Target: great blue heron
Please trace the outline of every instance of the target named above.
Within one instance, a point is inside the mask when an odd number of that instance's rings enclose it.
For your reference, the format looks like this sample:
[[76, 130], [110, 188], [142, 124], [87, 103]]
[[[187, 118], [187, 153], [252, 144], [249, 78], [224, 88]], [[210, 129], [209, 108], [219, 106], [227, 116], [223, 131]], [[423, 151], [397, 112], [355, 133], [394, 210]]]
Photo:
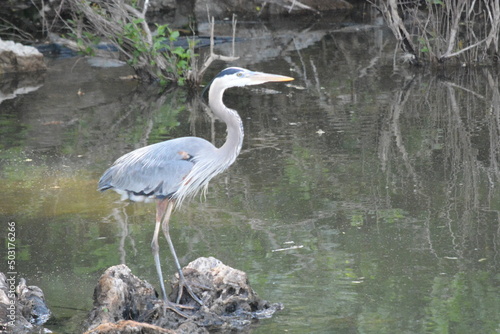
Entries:
[[[172, 242], [169, 233], [169, 220], [174, 207], [180, 205], [184, 199], [194, 196], [202, 187], [205, 191], [209, 181], [216, 175], [227, 169], [235, 160], [241, 150], [243, 138], [243, 127], [241, 119], [236, 111], [226, 107], [223, 102], [223, 94], [225, 90], [232, 87], [262, 84], [268, 82], [291, 81], [292, 77], [250, 71], [242, 68], [232, 67], [223, 70], [213, 80], [209, 89], [209, 105], [214, 114], [227, 124], [227, 137], [225, 142], [219, 149], [205, 139], [194, 137], [184, 137], [170, 140], [143, 147], [126, 154], [116, 160], [114, 164], [103, 174], [98, 184], [98, 190], [103, 191], [111, 188], [122, 195], [122, 200], [129, 199], [133, 201], [147, 201], [156, 200], [156, 223], [151, 246], [164, 300], [167, 306], [175, 310], [179, 303], [184, 287], [197, 303], [204, 304], [193, 292], [184, 277]], [[179, 277], [179, 291], [175, 305], [167, 299], [159, 256], [158, 239], [160, 224], [175, 262]]]

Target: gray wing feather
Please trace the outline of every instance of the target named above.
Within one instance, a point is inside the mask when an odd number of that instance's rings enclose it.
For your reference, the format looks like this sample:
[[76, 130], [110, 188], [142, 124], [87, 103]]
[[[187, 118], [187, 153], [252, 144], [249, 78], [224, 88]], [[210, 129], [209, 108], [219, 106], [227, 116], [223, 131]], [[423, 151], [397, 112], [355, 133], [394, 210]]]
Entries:
[[112, 188], [137, 194], [148, 196], [163, 197], [170, 196], [176, 192], [187, 175], [191, 170], [196, 162], [197, 156], [216, 150], [214, 146], [206, 140], [195, 137], [184, 137], [147, 146], [128, 153], [121, 157], [104, 173], [99, 182], [98, 189], [102, 191]]

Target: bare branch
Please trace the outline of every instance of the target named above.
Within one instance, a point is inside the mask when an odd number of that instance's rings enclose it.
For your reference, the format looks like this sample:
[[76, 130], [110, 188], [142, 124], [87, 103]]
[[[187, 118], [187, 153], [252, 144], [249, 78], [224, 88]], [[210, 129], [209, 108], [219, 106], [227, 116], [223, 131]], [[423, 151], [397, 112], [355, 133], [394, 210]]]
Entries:
[[461, 17], [460, 14], [463, 10], [465, 5], [465, 1], [461, 0], [454, 6], [450, 6], [450, 11], [452, 11], [453, 22], [450, 30], [450, 34], [448, 40], [448, 46], [447, 50], [443, 56], [440, 58], [445, 58], [449, 57], [447, 55], [451, 54], [452, 50], [455, 48], [456, 38], [456, 37], [458, 33], [459, 25]]
[[400, 46], [404, 52], [420, 57], [412, 64], [418, 64], [419, 58], [428, 59], [431, 63], [442, 62], [448, 59], [455, 58], [462, 63], [478, 62], [487, 60], [494, 61], [498, 56], [500, 29], [500, 0], [443, 0], [437, 3], [426, 2], [427, 6], [424, 10], [413, 2], [406, 2], [394, 0], [367, 0], [381, 12], [387, 24], [397, 39], [402, 42]]
[[474, 44], [467, 47], [456, 52], [451, 53], [447, 53], [443, 55], [440, 57], [440, 61], [442, 61], [448, 58], [454, 57], [466, 52], [467, 51], [471, 49], [475, 48], [479, 45], [485, 42], [488, 39], [484, 39]]
[[[201, 68], [195, 77], [194, 73], [192, 79], [197, 82], [201, 81], [201, 79], [205, 71], [206, 71], [213, 61], [218, 60], [229, 62], [239, 59], [239, 57], [231, 56], [225, 56], [214, 53], [214, 31], [215, 23], [213, 16], [210, 21], [211, 23], [210, 46], [210, 55], [205, 61]], [[234, 21], [233, 36], [235, 35], [236, 21]], [[233, 51], [234, 49], [234, 36], [233, 38]]]

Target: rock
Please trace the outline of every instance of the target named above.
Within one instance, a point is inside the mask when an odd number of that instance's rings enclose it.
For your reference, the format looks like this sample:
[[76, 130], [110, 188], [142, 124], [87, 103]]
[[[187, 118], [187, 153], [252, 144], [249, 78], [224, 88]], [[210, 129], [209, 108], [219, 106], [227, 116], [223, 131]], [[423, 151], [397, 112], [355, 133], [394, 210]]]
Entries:
[[0, 74], [6, 73], [23, 72], [33, 72], [45, 70], [47, 69], [45, 62], [44, 64], [43, 56], [35, 47], [27, 46], [11, 41], [4, 41], [0, 39]]
[[36, 286], [27, 286], [25, 279], [21, 278], [19, 284], [15, 288], [15, 277], [11, 277], [7, 278], [4, 274], [0, 272], [0, 333], [17, 333], [21, 334], [25, 333], [42, 332], [43, 328], [42, 325], [51, 317], [51, 312], [45, 302], [44, 294], [40, 288]]
[[[220, 260], [212, 257], [206, 258], [201, 257], [188, 264], [183, 270], [186, 279], [190, 282], [194, 293], [200, 297], [204, 303], [202, 311], [208, 314], [216, 315], [219, 317], [238, 318], [237, 321], [242, 322], [253, 319], [268, 318], [278, 309], [282, 308], [281, 304], [271, 304], [259, 298], [252, 288], [250, 287], [246, 273], [223, 264]], [[181, 304], [196, 307], [197, 305], [187, 292], [184, 292], [181, 300]], [[176, 298], [178, 291], [178, 277], [172, 284], [172, 289], [171, 300]]]
[[94, 308], [90, 313], [85, 326], [90, 329], [89, 333], [100, 333], [96, 328], [102, 324], [114, 323], [123, 319], [129, 319], [138, 320], [145, 316], [159, 306], [161, 302], [157, 297], [155, 290], [148, 282], [141, 280], [131, 273], [130, 269], [124, 264], [108, 268], [100, 278], [94, 292]]
[[116, 323], [105, 323], [98, 326], [92, 330], [85, 333], [88, 334], [145, 334], [166, 333], [171, 334], [175, 334], [176, 332], [153, 325], [138, 322], [130, 320], [121, 320]]
[[47, 322], [51, 316], [51, 312], [45, 302], [43, 291], [39, 287], [35, 286], [26, 286], [26, 281], [22, 277], [19, 284], [17, 288], [17, 306], [21, 313], [24, 319], [26, 319], [32, 324], [36, 326], [40, 326]]
[[[194, 291], [203, 301], [205, 305], [199, 306], [185, 290], [180, 301], [182, 305], [190, 307], [182, 310], [186, 317], [166, 308], [163, 302], [150, 284], [134, 276], [126, 265], [111, 266], [100, 278], [94, 293], [94, 307], [84, 325], [87, 334], [124, 333], [206, 333], [210, 331], [239, 330], [247, 327], [256, 320], [271, 317], [274, 312], [283, 308], [282, 304], [271, 304], [259, 298], [249, 285], [246, 273], [225, 265], [216, 258], [198, 258], [182, 269], [186, 279]], [[172, 295], [176, 297], [178, 290], [178, 282], [176, 278], [172, 284]]]
[[149, 4], [148, 11], [153, 12], [158, 11], [167, 11], [174, 10], [184, 2], [190, 2], [192, 1], [180, 0], [182, 1], [170, 0], [150, 0]]
[[[332, 11], [345, 10], [350, 10], [354, 6], [345, 0], [303, 0], [299, 1], [304, 5], [309, 7], [320, 12]], [[301, 8], [296, 8], [297, 11]]]

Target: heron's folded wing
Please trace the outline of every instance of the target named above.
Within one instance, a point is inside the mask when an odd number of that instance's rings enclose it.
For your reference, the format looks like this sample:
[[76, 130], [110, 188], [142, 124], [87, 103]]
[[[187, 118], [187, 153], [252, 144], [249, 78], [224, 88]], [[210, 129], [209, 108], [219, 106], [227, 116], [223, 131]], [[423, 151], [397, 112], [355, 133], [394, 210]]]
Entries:
[[136, 194], [148, 196], [153, 195], [163, 197], [172, 195], [179, 187], [193, 167], [196, 160], [194, 155], [214, 149], [213, 145], [202, 139], [194, 137], [184, 137], [144, 147], [133, 151], [123, 156], [116, 161], [114, 165], [107, 170], [101, 178], [99, 182], [98, 189], [102, 191], [107, 189], [114, 188], [120, 190], [132, 192]]

